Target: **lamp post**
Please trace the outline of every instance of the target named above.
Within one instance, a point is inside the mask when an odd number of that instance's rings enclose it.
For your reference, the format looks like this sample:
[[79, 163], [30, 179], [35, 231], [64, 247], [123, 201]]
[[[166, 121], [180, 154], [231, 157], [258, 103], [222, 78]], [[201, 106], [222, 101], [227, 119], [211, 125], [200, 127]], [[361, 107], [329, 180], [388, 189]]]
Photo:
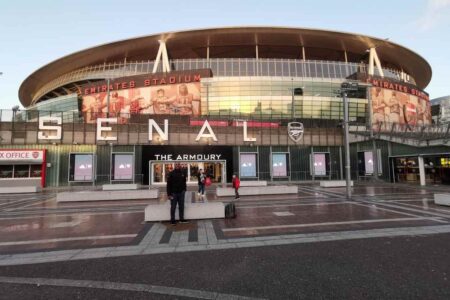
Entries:
[[341, 88], [340, 93], [343, 99], [344, 111], [344, 119], [343, 123], [344, 137], [345, 163], [346, 177], [346, 193], [347, 199], [351, 199], [352, 196], [351, 191], [351, 177], [350, 158], [349, 135], [349, 114], [348, 103], [347, 92], [352, 91], [358, 91], [358, 83], [350, 82], [345, 82], [341, 84]]
[[374, 181], [378, 180], [378, 154], [376, 146], [376, 142], [374, 133], [373, 128], [373, 120], [372, 118], [373, 114], [372, 99], [371, 95], [370, 88], [372, 85], [368, 84], [370, 85], [367, 85], [367, 89], [368, 109], [368, 114], [369, 114], [367, 119], [368, 121], [368, 126], [370, 126], [370, 138], [372, 141], [372, 146], [373, 150], [372, 151], [373, 171]]

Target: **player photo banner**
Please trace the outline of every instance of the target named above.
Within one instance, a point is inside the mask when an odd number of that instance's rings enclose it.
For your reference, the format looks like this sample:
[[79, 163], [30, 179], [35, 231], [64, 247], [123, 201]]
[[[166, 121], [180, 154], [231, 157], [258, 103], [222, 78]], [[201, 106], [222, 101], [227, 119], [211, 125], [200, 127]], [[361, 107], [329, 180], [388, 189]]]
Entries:
[[202, 77], [210, 77], [211, 71], [207, 69], [203, 70], [199, 70], [194, 73], [178, 72], [174, 72], [166, 74], [148, 74], [139, 76], [119, 78], [110, 82], [109, 93], [109, 110], [108, 107], [108, 90], [107, 83], [103, 81], [94, 85], [85, 86], [81, 89], [82, 95], [82, 110], [86, 122], [91, 123], [95, 123], [97, 118], [110, 116], [119, 118], [119, 123], [126, 123], [131, 115], [136, 114], [167, 115], [180, 115], [199, 116], [201, 113], [201, 90], [200, 81]]
[[431, 124], [431, 107], [429, 101], [416, 96], [394, 90], [377, 87], [370, 88], [372, 105], [372, 124], [387, 123], [394, 123], [402, 125], [409, 125], [413, 126], [420, 125], [427, 125]]

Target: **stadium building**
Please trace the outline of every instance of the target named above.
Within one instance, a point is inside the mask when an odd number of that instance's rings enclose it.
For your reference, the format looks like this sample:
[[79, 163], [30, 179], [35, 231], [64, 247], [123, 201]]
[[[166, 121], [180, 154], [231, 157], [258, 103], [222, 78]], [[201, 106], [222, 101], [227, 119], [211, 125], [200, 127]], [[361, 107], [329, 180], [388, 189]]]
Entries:
[[[56, 60], [32, 73], [22, 84], [19, 91], [19, 98], [25, 110], [2, 111], [0, 126], [0, 185], [38, 184], [43, 186], [90, 185], [120, 182], [131, 182], [154, 185], [164, 184], [168, 173], [176, 163], [181, 163], [191, 183], [196, 183], [198, 170], [204, 169], [216, 184], [229, 182], [234, 172], [243, 180], [293, 181], [340, 179], [344, 178], [343, 119], [343, 96], [345, 92], [349, 102], [352, 179], [359, 180], [375, 177], [391, 182], [444, 183], [449, 180], [450, 157], [446, 139], [447, 129], [432, 124], [429, 96], [424, 90], [431, 80], [432, 70], [426, 60], [411, 50], [387, 40], [358, 34], [301, 28], [251, 27], [233, 27], [171, 32], [119, 41], [83, 50]], [[342, 83], [350, 83], [353, 90], [342, 90]]]

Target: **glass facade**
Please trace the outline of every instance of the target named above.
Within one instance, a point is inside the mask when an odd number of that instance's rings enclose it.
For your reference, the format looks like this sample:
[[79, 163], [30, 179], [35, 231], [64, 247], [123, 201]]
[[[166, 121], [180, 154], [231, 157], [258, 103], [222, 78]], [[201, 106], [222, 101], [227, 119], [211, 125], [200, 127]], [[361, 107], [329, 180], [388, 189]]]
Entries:
[[[342, 99], [338, 93], [342, 81], [310, 81], [299, 78], [249, 77], [239, 78], [221, 77], [202, 80], [202, 102], [201, 107], [206, 109], [202, 110], [202, 115], [241, 117], [250, 117], [256, 119], [285, 119], [292, 118], [315, 119], [326, 119], [339, 120], [343, 119], [343, 110]], [[367, 114], [367, 101], [365, 91], [358, 96], [362, 98], [349, 98], [350, 121], [364, 122]]]
[[21, 113], [23, 118], [30, 121], [35, 120], [39, 117], [48, 116], [53, 116], [62, 117], [64, 122], [75, 122], [80, 119], [79, 112], [78, 95], [76, 93], [68, 95], [62, 96], [41, 102], [27, 109], [27, 111]]
[[[345, 79], [357, 72], [359, 73], [366, 74], [368, 68], [366, 64], [349, 62], [309, 60], [285, 59], [227, 58], [215, 58], [213, 59], [182, 59], [169, 61], [172, 71], [183, 71], [201, 69], [211, 69], [214, 77], [248, 77], [255, 76], [262, 77], [266, 76], [281, 77], [299, 77], [307, 79]], [[105, 78], [114, 78], [152, 73], [154, 61], [135, 61], [137, 62], [113, 63], [90, 66], [78, 69], [51, 80], [39, 89], [34, 97], [34, 101], [38, 101], [43, 96], [45, 99], [52, 98], [54, 90], [60, 90], [62, 94], [66, 92], [60, 88], [64, 86], [70, 89], [77, 89], [72, 84], [77, 82], [79, 83], [98, 80], [102, 80]], [[384, 77], [397, 80], [401, 80], [401, 71], [391, 69], [383, 68]], [[415, 81], [412, 76], [408, 76], [406, 82], [415, 85]], [[160, 64], [157, 72], [162, 72], [162, 67]], [[379, 75], [378, 70], [374, 69], [375, 75]]]

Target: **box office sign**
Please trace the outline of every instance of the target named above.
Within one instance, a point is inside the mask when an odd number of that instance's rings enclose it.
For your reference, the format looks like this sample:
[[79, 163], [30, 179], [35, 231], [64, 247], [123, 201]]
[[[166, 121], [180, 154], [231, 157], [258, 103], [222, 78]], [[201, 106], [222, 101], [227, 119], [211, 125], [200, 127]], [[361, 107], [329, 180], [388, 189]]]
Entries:
[[0, 150], [0, 163], [10, 163], [14, 162], [21, 163], [42, 163], [44, 160], [44, 150]]

